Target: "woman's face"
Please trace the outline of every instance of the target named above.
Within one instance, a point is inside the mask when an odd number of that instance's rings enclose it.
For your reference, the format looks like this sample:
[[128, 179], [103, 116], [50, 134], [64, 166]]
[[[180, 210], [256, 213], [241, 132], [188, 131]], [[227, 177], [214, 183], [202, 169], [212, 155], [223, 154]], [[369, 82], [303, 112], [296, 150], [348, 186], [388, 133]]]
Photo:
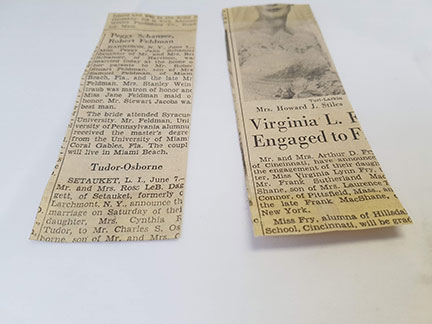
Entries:
[[273, 4], [271, 5], [257, 6], [257, 8], [261, 17], [263, 17], [267, 19], [277, 19], [286, 18], [290, 10], [290, 5], [278, 4]]

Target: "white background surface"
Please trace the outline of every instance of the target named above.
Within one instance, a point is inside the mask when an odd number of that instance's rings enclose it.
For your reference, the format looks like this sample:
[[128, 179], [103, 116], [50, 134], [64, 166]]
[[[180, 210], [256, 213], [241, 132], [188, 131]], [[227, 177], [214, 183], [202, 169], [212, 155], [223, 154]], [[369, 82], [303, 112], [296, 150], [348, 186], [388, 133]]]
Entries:
[[[221, 8], [246, 4], [265, 4], [252, 1], [144, 1], [133, 0], [111, 1], [1, 1], [0, 6], [0, 173], [0, 323], [81, 323], [217, 324], [282, 323], [341, 323], [432, 324], [432, 275], [431, 160], [432, 26], [432, 1], [401, 1], [310, 1], [346, 90], [372, 146], [390, 182], [414, 221], [412, 226], [355, 232], [320, 234], [297, 237], [253, 238], [227, 68]], [[77, 92], [80, 78], [101, 34], [108, 12], [143, 12], [157, 14], [199, 14], [193, 112], [182, 237], [178, 241], [87, 244], [51, 244], [28, 240], [40, 198], [56, 160]]]

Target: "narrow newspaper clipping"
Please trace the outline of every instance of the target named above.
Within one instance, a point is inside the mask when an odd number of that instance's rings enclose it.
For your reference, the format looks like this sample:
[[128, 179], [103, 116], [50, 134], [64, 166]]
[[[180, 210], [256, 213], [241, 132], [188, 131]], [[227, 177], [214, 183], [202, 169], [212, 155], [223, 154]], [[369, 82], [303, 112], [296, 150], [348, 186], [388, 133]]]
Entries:
[[161, 240], [178, 238], [180, 234], [191, 114], [196, 22], [196, 16], [158, 16], [134, 13], [110, 14], [98, 45], [83, 75], [77, 99], [58, 159], [42, 198], [30, 239], [51, 242], [88, 242]]
[[349, 102], [318, 26], [308, 5], [273, 4], [269, 5], [224, 9], [223, 14], [225, 27], [229, 69], [243, 157], [254, 235], [259, 236], [305, 234], [333, 231], [357, 230], [408, 224], [412, 222], [390, 186], [363, 133], [358, 120]]

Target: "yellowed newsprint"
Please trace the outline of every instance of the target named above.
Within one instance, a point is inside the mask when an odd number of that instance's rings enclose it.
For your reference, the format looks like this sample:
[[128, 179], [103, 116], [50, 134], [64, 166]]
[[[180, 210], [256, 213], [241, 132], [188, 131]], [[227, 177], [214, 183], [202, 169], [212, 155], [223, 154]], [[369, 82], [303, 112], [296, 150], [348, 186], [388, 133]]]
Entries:
[[195, 39], [197, 17], [193, 16], [158, 16], [134, 13], [110, 14], [98, 45], [83, 75], [77, 99], [58, 159], [42, 198], [30, 239], [51, 242], [109, 242], [175, 239], [180, 235], [191, 113]]
[[244, 164], [254, 234], [258, 236], [306, 234], [334, 231], [367, 229], [405, 224], [412, 222], [390, 186], [369, 145], [346, 95], [318, 26], [308, 5], [275, 4], [271, 5], [232, 8], [223, 10], [228, 56], [228, 61]]

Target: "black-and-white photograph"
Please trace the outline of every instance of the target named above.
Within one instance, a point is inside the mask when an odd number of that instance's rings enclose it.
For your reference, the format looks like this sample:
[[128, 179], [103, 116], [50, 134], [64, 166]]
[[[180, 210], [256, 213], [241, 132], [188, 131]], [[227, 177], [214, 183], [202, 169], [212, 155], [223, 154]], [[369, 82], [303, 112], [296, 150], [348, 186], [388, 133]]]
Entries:
[[259, 16], [252, 24], [235, 32], [235, 39], [243, 87], [243, 99], [247, 101], [269, 99], [286, 99], [345, 94], [342, 84], [325, 48], [318, 37], [319, 33], [313, 20], [309, 20], [308, 7], [295, 6], [296, 13], [292, 13], [292, 5], [278, 4], [255, 6]]

